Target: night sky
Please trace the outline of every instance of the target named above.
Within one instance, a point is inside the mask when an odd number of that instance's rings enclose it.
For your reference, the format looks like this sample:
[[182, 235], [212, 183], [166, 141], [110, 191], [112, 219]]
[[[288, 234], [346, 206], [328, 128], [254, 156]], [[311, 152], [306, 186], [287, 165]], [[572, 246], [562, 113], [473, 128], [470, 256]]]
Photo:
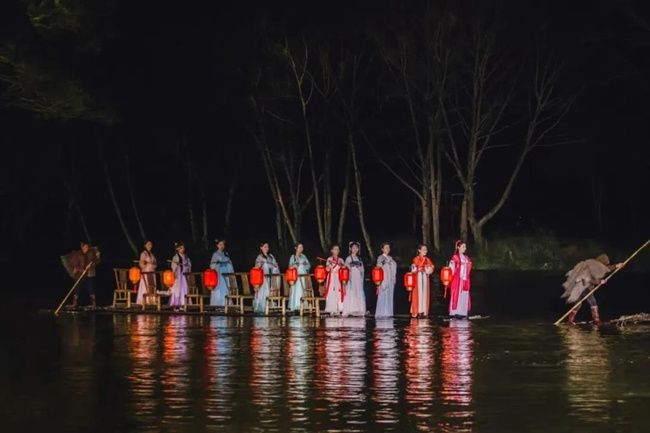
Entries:
[[[190, 199], [199, 219], [204, 195], [209, 218], [209, 238], [223, 235], [225, 203], [233, 175], [238, 177], [228, 237], [231, 244], [246, 244], [254, 257], [256, 242], [276, 239], [275, 210], [259, 152], [249, 130], [256, 125], [250, 102], [257, 72], [264, 71], [260, 88], [268, 95], [288, 82], [268, 46], [286, 39], [298, 47], [304, 37], [313, 47], [328, 46], [334, 59], [343, 47], [367, 59], [368, 71], [360, 92], [358, 148], [367, 224], [374, 243], [401, 237], [416, 238], [420, 228], [413, 229], [414, 196], [379, 163], [360, 131], [368, 137], [379, 154], [394, 163], [402, 175], [409, 176], [397, 155], [410, 159], [413, 146], [407, 112], [382, 59], [380, 46], [396, 34], [405, 37], [424, 13], [453, 15], [455, 41], [472, 32], [472, 22], [487, 22], [496, 29], [496, 47], [507, 70], [520, 70], [523, 78], [537, 49], [550, 53], [563, 65], [556, 87], [558, 97], [576, 99], [554, 133], [573, 143], [536, 150], [529, 155], [506, 204], [484, 230], [489, 238], [546, 231], [564, 238], [588, 238], [635, 243], [648, 237], [650, 158], [648, 147], [650, 74], [650, 11], [646, 1], [425, 2], [322, 2], [317, 5], [238, 2], [185, 2], [173, 4], [109, 0], [84, 7], [74, 29], [39, 30], [28, 18], [30, 1], [4, 2], [0, 14], [0, 53], [31, 64], [35, 74], [48, 74], [48, 79], [29, 91], [47, 93], [65, 80], [72, 80], [90, 96], [93, 116], [42, 115], [36, 108], [22, 106], [10, 80], [12, 65], [0, 62], [0, 139], [3, 160], [0, 219], [5, 243], [3, 261], [12, 260], [16, 251], [29, 251], [37, 244], [45, 256], [54, 257], [73, 248], [84, 236], [77, 213], [69, 210], [70, 200], [64, 181], [71, 184], [95, 244], [128, 261], [131, 255], [109, 197], [102, 165], [105, 161], [128, 228], [139, 247], [141, 242], [129, 199], [125, 169], [128, 158], [134, 193], [147, 235], [171, 255], [171, 241], [191, 239], [187, 207]], [[321, 151], [331, 149], [334, 220], [336, 225], [346, 158], [346, 133], [334, 110], [315, 93], [311, 118], [315, 146]], [[496, 201], [516, 158], [516, 146], [490, 151], [478, 170], [476, 185], [479, 214]], [[445, 158], [441, 226], [443, 239], [458, 237], [458, 204], [462, 188]], [[494, 142], [503, 145], [521, 136], [518, 112], [525, 112], [529, 84], [522, 78], [507, 115], [515, 121]], [[284, 112], [296, 126], [276, 126], [268, 133], [274, 147], [283, 140], [304, 151], [298, 110], [294, 107]], [[302, 238], [318, 249], [314, 214], [311, 206], [304, 213]], [[350, 201], [344, 239], [361, 239], [355, 202]], [[594, 195], [602, 194], [603, 220], [599, 225], [594, 212]], [[463, 44], [454, 45], [454, 55], [463, 55]], [[305, 171], [303, 188], [312, 188]]]

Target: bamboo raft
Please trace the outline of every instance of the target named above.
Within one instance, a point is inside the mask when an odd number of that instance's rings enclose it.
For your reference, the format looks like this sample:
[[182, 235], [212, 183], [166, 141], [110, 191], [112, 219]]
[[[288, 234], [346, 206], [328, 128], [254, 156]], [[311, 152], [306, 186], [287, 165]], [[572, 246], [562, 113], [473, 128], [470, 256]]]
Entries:
[[[114, 268], [115, 286], [112, 305], [108, 307], [99, 307], [73, 308], [67, 305], [61, 312], [147, 313], [168, 314], [219, 314], [228, 315], [232, 313], [242, 315], [253, 310], [254, 293], [248, 279], [248, 273], [240, 272], [223, 275], [228, 281], [228, 293], [225, 298], [225, 306], [217, 307], [209, 305], [211, 290], [205, 286], [201, 272], [193, 272], [186, 274], [188, 290], [185, 296], [185, 305], [179, 308], [166, 305], [171, 292], [163, 286], [163, 271], [143, 274], [142, 277], [146, 284], [146, 291], [143, 295], [143, 304], [135, 304], [134, 299], [137, 295], [139, 282], [134, 285], [129, 279], [129, 268]], [[291, 287], [284, 274], [275, 274], [270, 276], [270, 288], [265, 307], [265, 316], [280, 312], [283, 316], [287, 314], [287, 302], [289, 298]], [[320, 317], [320, 304], [326, 300], [313, 287], [320, 287], [312, 282], [313, 275], [300, 275], [304, 283], [304, 293], [301, 298], [299, 314], [313, 314]]]

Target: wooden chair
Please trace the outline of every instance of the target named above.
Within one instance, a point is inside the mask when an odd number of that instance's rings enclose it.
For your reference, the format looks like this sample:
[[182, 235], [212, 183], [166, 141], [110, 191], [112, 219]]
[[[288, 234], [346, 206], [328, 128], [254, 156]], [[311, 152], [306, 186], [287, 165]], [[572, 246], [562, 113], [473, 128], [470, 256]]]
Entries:
[[[245, 310], [245, 301], [248, 300], [253, 301], [254, 297], [252, 293], [248, 279], [248, 273], [244, 272], [239, 272], [229, 276], [230, 280], [229, 294], [226, 297], [226, 301], [224, 311], [226, 315], [230, 307], [234, 307], [239, 309], [241, 314], [243, 315]], [[238, 276], [241, 281], [241, 288], [237, 283], [237, 278]]]
[[199, 272], [192, 272], [186, 275], [188, 286], [188, 292], [185, 296], [185, 310], [187, 311], [191, 308], [198, 308], [202, 314], [204, 311], [204, 299], [210, 297], [209, 291], [203, 286], [202, 279], [202, 274]]
[[305, 291], [303, 296], [300, 301], [300, 316], [303, 316], [305, 310], [310, 314], [315, 313], [316, 317], [320, 317], [320, 302], [325, 300], [325, 297], [317, 296], [314, 290], [314, 286], [311, 275], [305, 277]]
[[142, 274], [144, 280], [146, 284], [146, 291], [143, 297], [142, 311], [145, 311], [147, 306], [155, 306], [157, 311], [161, 311], [161, 295], [158, 294], [158, 280], [157, 276], [161, 273], [152, 272], [148, 272]]
[[286, 304], [288, 296], [288, 289], [289, 285], [287, 284], [285, 276], [282, 274], [271, 275], [270, 288], [269, 295], [266, 300], [265, 314], [268, 315], [271, 310], [281, 310], [283, 316], [286, 316]]
[[128, 278], [128, 269], [124, 268], [114, 268], [113, 270], [114, 272], [116, 287], [113, 294], [113, 308], [117, 308], [118, 304], [124, 304], [127, 308], [131, 308], [131, 298], [133, 291], [130, 282]]

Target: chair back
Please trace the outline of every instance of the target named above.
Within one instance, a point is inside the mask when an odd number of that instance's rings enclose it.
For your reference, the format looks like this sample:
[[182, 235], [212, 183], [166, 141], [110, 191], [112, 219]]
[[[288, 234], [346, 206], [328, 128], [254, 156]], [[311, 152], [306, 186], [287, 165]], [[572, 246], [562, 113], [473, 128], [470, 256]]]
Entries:
[[225, 276], [227, 280], [228, 284], [228, 294], [231, 296], [235, 296], [239, 294], [239, 287], [237, 279], [237, 274], [233, 273]]
[[270, 285], [269, 295], [272, 296], [282, 296], [282, 289], [283, 275], [279, 274], [271, 276]]
[[147, 295], [155, 295], [158, 289], [157, 279], [158, 273], [154, 272], [148, 273], [142, 273], [142, 278], [145, 283], [146, 291]]
[[128, 278], [128, 269], [124, 268], [113, 268], [114, 273], [116, 285], [116, 290], [129, 290], [129, 286], [130, 282]]
[[186, 277], [188, 288], [188, 294], [195, 295], [200, 294], [199, 291], [199, 286], [198, 282], [201, 278], [201, 273], [195, 272], [191, 272], [186, 275]]
[[247, 296], [251, 295], [251, 290], [247, 272], [240, 272], [235, 275], [239, 276], [242, 284], [241, 288], [242, 288], [241, 294], [245, 296]]

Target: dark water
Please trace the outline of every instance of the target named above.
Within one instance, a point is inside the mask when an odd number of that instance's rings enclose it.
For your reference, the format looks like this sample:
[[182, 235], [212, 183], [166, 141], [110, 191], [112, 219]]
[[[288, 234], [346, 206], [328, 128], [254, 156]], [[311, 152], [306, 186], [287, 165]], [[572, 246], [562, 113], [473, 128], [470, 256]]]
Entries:
[[491, 319], [468, 322], [398, 319], [392, 320], [238, 317], [83, 314], [54, 317], [49, 314], [35, 314], [13, 319], [3, 330], [3, 350], [0, 367], [0, 423], [2, 432], [44, 431], [49, 432], [87, 432], [303, 431], [568, 432], [650, 432], [650, 327], [606, 328], [601, 329], [556, 327], [547, 322], [521, 321], [514, 323]]

